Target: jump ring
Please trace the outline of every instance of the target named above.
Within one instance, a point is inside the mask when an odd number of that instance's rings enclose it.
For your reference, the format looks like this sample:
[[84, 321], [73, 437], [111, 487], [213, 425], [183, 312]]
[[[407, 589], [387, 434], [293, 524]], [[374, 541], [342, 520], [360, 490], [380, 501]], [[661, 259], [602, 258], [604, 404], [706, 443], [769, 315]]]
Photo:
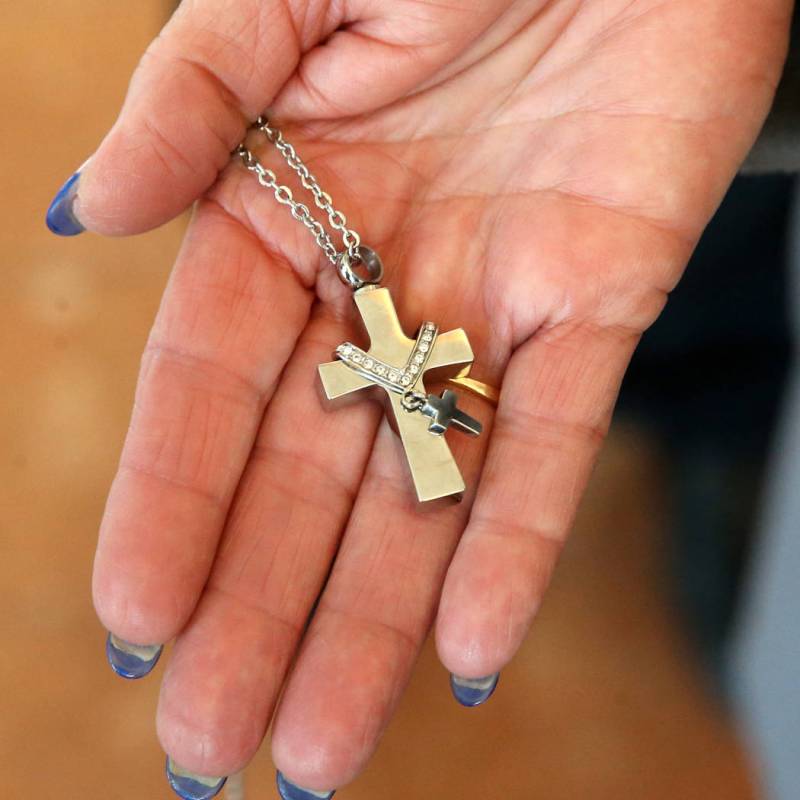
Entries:
[[360, 245], [357, 250], [358, 258], [358, 263], [363, 265], [367, 274], [366, 278], [361, 277], [354, 271], [355, 263], [348, 251], [343, 251], [337, 255], [336, 265], [339, 276], [343, 282], [355, 291], [367, 285], [379, 284], [383, 276], [383, 266], [380, 258], [374, 250], [364, 245]]

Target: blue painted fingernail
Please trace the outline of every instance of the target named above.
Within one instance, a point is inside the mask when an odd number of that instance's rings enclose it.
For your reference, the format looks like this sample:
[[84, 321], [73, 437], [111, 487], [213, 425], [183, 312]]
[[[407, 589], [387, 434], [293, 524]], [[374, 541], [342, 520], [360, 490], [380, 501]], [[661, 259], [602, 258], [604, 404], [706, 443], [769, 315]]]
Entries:
[[178, 766], [169, 756], [166, 762], [166, 774], [171, 787], [177, 795], [185, 800], [209, 800], [218, 794], [226, 782], [227, 777], [212, 777], [200, 776]]
[[139, 679], [149, 674], [157, 663], [163, 649], [163, 645], [156, 645], [142, 646], [129, 643], [109, 633], [106, 643], [106, 653], [108, 661], [115, 673], [126, 679]]
[[286, 779], [279, 770], [276, 777], [278, 790], [282, 800], [330, 800], [333, 796], [336, 790], [324, 791], [316, 791], [302, 788]]
[[450, 683], [454, 697], [462, 706], [473, 707], [483, 704], [493, 693], [498, 683], [499, 672], [485, 677], [472, 679], [464, 678], [451, 674]]
[[74, 236], [86, 230], [74, 214], [74, 205], [77, 194], [77, 190], [81, 172], [75, 172], [67, 181], [58, 192], [49, 206], [46, 216], [46, 222], [49, 229], [54, 233], [61, 236]]

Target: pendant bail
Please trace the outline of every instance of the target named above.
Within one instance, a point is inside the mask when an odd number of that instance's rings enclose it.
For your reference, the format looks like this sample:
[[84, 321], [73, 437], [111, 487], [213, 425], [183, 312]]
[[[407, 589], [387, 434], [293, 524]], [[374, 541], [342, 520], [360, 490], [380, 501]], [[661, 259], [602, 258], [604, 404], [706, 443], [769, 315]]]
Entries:
[[[342, 281], [354, 291], [369, 285], [378, 285], [383, 278], [383, 266], [380, 258], [374, 250], [364, 245], [359, 245], [356, 251], [358, 260], [352, 258], [348, 250], [344, 250], [337, 255], [336, 262], [337, 271]], [[363, 278], [356, 273], [354, 268], [358, 265], [363, 265], [367, 277]]]

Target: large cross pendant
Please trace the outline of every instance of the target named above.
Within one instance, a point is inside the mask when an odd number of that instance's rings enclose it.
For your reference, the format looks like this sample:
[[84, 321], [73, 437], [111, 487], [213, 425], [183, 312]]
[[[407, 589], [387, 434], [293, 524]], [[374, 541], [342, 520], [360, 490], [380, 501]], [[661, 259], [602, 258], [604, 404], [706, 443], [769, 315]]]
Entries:
[[[386, 391], [411, 472], [418, 499], [424, 501], [463, 493], [465, 485], [456, 463], [438, 425], [444, 411], [450, 420], [456, 413], [454, 400], [446, 391], [442, 402], [410, 408], [408, 398], [426, 396], [422, 377], [433, 370], [435, 379], [445, 379], [462, 372], [473, 363], [473, 354], [466, 334], [461, 328], [440, 334], [433, 323], [423, 323], [415, 340], [404, 335], [388, 289], [368, 285], [354, 292], [354, 299], [370, 340], [370, 348], [365, 351], [349, 343], [342, 344], [336, 350], [337, 360], [320, 365], [319, 372], [326, 396], [332, 400], [362, 389], [377, 386]], [[473, 421], [461, 414], [464, 420]]]

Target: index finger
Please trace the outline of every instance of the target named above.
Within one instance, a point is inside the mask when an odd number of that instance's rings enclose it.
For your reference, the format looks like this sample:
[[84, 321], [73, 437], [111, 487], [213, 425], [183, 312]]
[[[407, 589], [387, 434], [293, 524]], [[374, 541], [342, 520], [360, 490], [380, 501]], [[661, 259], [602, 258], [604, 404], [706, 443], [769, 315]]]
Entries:
[[312, 297], [292, 269], [269, 254], [255, 237], [214, 202], [201, 203], [176, 264], [143, 358], [132, 420], [101, 527], [93, 580], [95, 605], [102, 622], [115, 636], [138, 645], [160, 644], [175, 636], [188, 618], [205, 583], [228, 507], [252, 444], [264, 408], [308, 318]]

